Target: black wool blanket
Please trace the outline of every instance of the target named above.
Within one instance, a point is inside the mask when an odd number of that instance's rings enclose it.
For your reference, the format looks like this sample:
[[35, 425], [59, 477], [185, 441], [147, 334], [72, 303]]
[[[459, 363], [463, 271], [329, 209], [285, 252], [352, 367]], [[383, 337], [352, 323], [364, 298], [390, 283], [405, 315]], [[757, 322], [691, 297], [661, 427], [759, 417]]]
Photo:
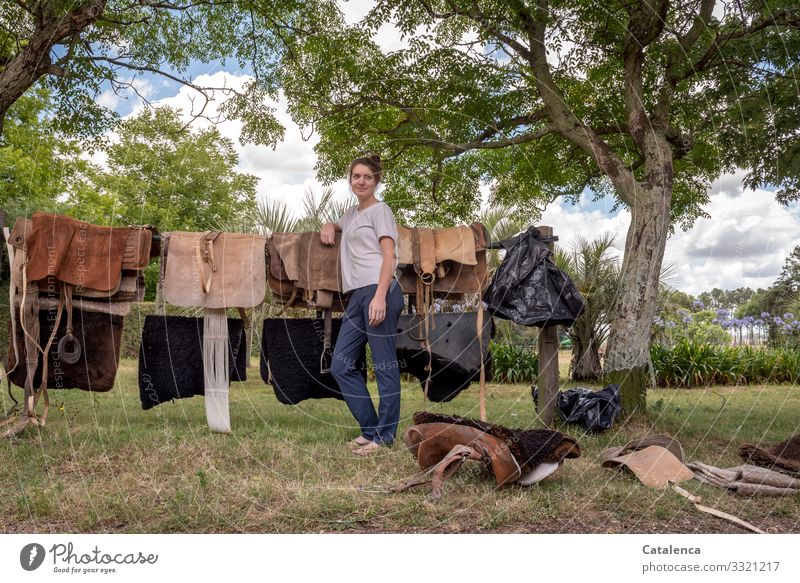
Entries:
[[[140, 346], [138, 375], [140, 398], [143, 410], [147, 410], [167, 401], [205, 394], [205, 384], [202, 352], [203, 338], [203, 318], [175, 316], [152, 315], [145, 318]], [[231, 381], [245, 381], [248, 355], [245, 331], [241, 320], [228, 317], [229, 377]]]
[[[427, 332], [431, 349], [431, 380], [428, 389], [428, 400], [435, 402], [447, 402], [453, 399], [473, 382], [479, 381], [481, 357], [481, 352], [477, 334], [477, 313], [461, 313], [433, 314], [435, 326]], [[424, 388], [428, 373], [425, 369], [429, 361], [428, 353], [416, 338], [421, 338], [419, 326], [420, 319], [416, 315], [402, 314], [398, 323], [398, 334], [396, 348], [397, 356], [401, 371], [409, 373], [420, 380], [420, 385]], [[492, 361], [489, 344], [494, 332], [491, 316], [485, 314], [483, 330], [483, 356], [486, 381], [492, 381]]]
[[[324, 319], [287, 318], [264, 319], [263, 325], [261, 363], [261, 376], [264, 381], [271, 384], [278, 401], [284, 404], [296, 404], [307, 399], [333, 398], [342, 400], [343, 396], [333, 376], [329, 372], [321, 373], [322, 367], [329, 368], [332, 362], [332, 354], [324, 355]], [[341, 327], [341, 319], [332, 319], [331, 354]], [[355, 365], [361, 370], [366, 382], [366, 349], [363, 349]]]

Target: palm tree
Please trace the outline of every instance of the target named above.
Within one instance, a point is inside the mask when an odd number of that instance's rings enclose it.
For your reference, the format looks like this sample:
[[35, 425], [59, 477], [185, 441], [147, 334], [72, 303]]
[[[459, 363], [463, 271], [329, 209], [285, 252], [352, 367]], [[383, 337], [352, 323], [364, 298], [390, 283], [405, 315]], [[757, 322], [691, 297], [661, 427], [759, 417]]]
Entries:
[[[510, 218], [512, 213], [510, 208], [502, 205], [490, 207], [481, 212], [478, 220], [483, 224], [487, 231], [489, 236], [489, 242], [501, 241], [511, 237], [526, 229], [528, 227], [521, 221]], [[500, 250], [494, 249], [488, 250], [487, 263], [491, 274], [500, 265], [501, 261]]]
[[608, 336], [619, 279], [620, 267], [618, 257], [610, 254], [615, 238], [612, 234], [606, 234], [592, 241], [579, 236], [574, 240], [569, 250], [557, 249], [554, 259], [557, 265], [568, 274], [585, 299], [586, 309], [567, 332], [572, 342], [572, 360], [570, 365], [571, 377], [576, 380], [595, 380], [602, 375], [599, 351]]

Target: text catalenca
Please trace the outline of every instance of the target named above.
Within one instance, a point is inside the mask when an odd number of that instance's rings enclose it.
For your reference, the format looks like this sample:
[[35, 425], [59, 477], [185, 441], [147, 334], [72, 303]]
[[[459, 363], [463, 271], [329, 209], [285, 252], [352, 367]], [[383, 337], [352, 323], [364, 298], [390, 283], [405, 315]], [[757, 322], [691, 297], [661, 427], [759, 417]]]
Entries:
[[667, 546], [651, 546], [646, 544], [642, 548], [642, 553], [647, 554], [700, 554], [700, 548], [694, 547], [676, 547], [671, 545]]

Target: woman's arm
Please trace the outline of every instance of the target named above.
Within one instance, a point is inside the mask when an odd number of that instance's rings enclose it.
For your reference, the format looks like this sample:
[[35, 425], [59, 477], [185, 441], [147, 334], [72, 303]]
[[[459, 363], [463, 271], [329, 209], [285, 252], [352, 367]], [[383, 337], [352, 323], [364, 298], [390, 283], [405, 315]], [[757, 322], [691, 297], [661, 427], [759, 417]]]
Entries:
[[333, 245], [335, 242], [335, 232], [341, 232], [341, 227], [337, 223], [331, 222], [326, 222], [322, 227], [320, 231], [321, 243], [328, 245]]
[[386, 315], [386, 295], [394, 275], [395, 265], [395, 242], [391, 237], [383, 236], [379, 240], [383, 256], [379, 279], [374, 298], [370, 303], [368, 313], [370, 326], [376, 326], [384, 320]]

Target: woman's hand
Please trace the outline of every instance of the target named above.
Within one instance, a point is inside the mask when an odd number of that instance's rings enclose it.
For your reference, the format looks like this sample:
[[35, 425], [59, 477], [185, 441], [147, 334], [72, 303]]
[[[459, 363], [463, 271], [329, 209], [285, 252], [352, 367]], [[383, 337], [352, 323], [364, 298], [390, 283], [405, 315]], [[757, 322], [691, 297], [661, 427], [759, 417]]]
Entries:
[[386, 302], [385, 298], [375, 295], [369, 305], [368, 311], [369, 323], [370, 326], [375, 327], [382, 323], [386, 316]]
[[335, 235], [336, 231], [334, 223], [328, 222], [322, 226], [320, 232], [321, 242], [326, 245], [335, 245]]

